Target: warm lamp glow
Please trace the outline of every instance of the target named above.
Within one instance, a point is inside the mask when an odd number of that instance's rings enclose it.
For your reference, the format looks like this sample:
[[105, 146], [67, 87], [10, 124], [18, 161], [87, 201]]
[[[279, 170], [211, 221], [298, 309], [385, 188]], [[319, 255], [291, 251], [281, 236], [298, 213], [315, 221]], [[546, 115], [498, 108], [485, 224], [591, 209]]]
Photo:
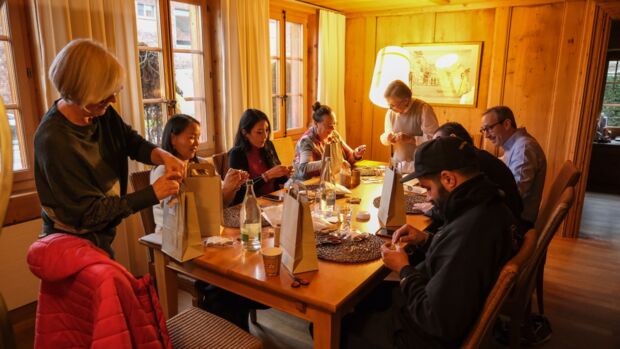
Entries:
[[410, 55], [406, 49], [398, 46], [387, 46], [380, 50], [377, 55], [372, 81], [369, 96], [370, 100], [376, 105], [384, 108], [388, 108], [388, 104], [384, 97], [385, 90], [390, 83], [395, 80], [401, 80], [406, 83], [409, 83], [410, 63], [409, 59]]
[[451, 54], [447, 54], [442, 56], [436, 61], [435, 66], [438, 68], [448, 68], [455, 64], [456, 63], [458, 59], [458, 55], [453, 53]]

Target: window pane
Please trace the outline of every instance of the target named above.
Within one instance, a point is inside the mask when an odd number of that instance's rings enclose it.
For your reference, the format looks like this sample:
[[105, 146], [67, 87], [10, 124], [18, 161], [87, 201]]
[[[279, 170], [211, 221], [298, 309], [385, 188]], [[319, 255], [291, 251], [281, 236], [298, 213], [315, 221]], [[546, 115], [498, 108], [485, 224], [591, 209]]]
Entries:
[[299, 95], [289, 95], [287, 99], [287, 129], [295, 128], [299, 128], [303, 127], [302, 122], [303, 124], [303, 97]]
[[16, 171], [26, 169], [26, 158], [24, 146], [22, 127], [21, 123], [21, 119], [17, 110], [7, 110], [8, 119], [11, 132], [13, 153], [13, 170]]
[[160, 145], [163, 127], [166, 121], [164, 117], [163, 110], [165, 110], [163, 104], [144, 104], [144, 115], [146, 135], [146, 139], [155, 144]]
[[163, 94], [164, 88], [162, 76], [163, 76], [162, 69], [163, 65], [161, 52], [151, 51], [139, 51], [140, 68], [140, 72], [143, 96], [144, 99], [161, 98]]
[[272, 19], [271, 18], [269, 22], [270, 42], [270, 53], [271, 57], [280, 55], [280, 35], [279, 31], [280, 25], [280, 21]]
[[160, 43], [159, 18], [158, 0], [136, 0], [137, 26], [138, 42], [138, 46], [161, 47]]
[[616, 73], [618, 68], [618, 61], [611, 61], [609, 62], [608, 73], [608, 80], [609, 82], [609, 77], [611, 77], [615, 76]]
[[303, 54], [304, 50], [303, 45], [303, 25], [298, 23], [286, 22], [286, 92], [288, 96], [286, 108], [286, 122], [287, 128], [299, 128], [303, 127], [303, 114], [304, 116], [303, 103], [304, 69]]
[[303, 28], [302, 24], [296, 23], [286, 22], [286, 56], [294, 58], [303, 58]]
[[272, 84], [272, 92], [273, 98], [272, 105], [273, 125], [272, 127], [274, 132], [280, 130], [280, 78], [279, 59], [272, 59], [271, 62]]
[[183, 100], [181, 101], [177, 101], [177, 112], [189, 115], [193, 117], [199, 121], [201, 125], [201, 133], [200, 142], [207, 142], [209, 137], [207, 127], [208, 119], [207, 121], [206, 105], [204, 100], [188, 101]]
[[199, 6], [176, 2], [171, 2], [171, 19], [172, 27], [173, 47], [184, 49], [202, 50], [201, 25], [200, 10]]
[[204, 97], [204, 81], [203, 58], [202, 54], [178, 53], [174, 53], [174, 64], [176, 84], [176, 98], [178, 102], [180, 99], [190, 97]]
[[303, 62], [300, 60], [295, 60], [287, 59], [287, 65], [286, 69], [287, 79], [287, 94], [301, 94], [303, 90]]
[[281, 98], [278, 96], [273, 96], [272, 99], [273, 120], [273, 123], [272, 128], [273, 132], [281, 130], [280, 129], [280, 116], [281, 118], [280, 111], [280, 102]]
[[15, 103], [16, 99], [15, 92], [13, 88], [14, 83], [11, 79], [15, 76], [15, 72], [13, 70], [13, 63], [11, 53], [11, 48], [9, 42], [3, 41], [0, 44], [0, 95], [5, 103], [6, 104], [11, 104]]

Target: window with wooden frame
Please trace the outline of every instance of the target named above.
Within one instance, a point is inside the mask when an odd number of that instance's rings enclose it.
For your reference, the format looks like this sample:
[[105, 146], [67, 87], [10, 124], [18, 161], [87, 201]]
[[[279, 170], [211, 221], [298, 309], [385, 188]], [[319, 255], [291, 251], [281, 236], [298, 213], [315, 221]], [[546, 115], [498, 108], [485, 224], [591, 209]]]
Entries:
[[42, 115], [41, 111], [36, 100], [36, 86], [32, 48], [29, 44], [33, 41], [28, 37], [28, 14], [23, 2], [18, 0], [7, 0], [0, 9], [0, 94], [5, 105], [12, 136], [12, 144], [13, 168], [14, 172], [12, 194], [5, 220], [4, 225], [13, 224], [38, 217], [40, 213], [40, 208], [34, 182], [34, 150], [33, 141], [34, 133]]
[[204, 1], [196, 0], [135, 0], [138, 44], [145, 138], [156, 144], [161, 144], [162, 133], [166, 121], [176, 113], [188, 114], [201, 122], [201, 138], [199, 150], [203, 153], [211, 153], [214, 149], [214, 127], [210, 72], [210, 53], [206, 7]]
[[273, 123], [272, 128], [274, 138], [290, 136], [299, 136], [304, 132], [308, 124], [309, 106], [311, 102], [308, 94], [310, 63], [308, 58], [309, 22], [310, 14], [304, 12], [271, 6], [269, 29], [270, 33], [270, 46], [272, 81], [272, 107]]
[[602, 114], [607, 117], [607, 127], [620, 127], [620, 52], [608, 60], [607, 65], [607, 70], [602, 109]]

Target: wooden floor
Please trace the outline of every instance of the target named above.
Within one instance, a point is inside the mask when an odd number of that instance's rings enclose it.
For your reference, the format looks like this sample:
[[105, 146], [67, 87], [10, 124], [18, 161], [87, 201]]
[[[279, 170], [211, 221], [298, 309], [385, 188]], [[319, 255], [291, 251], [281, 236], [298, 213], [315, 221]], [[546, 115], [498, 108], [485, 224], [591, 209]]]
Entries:
[[[587, 193], [584, 207], [580, 238], [576, 240], [555, 238], [550, 245], [545, 273], [545, 313], [551, 323], [553, 330], [552, 340], [539, 348], [551, 349], [560, 348], [581, 348], [620, 349], [620, 196]], [[308, 323], [304, 321], [275, 310], [258, 311], [259, 326], [251, 326], [251, 332], [263, 340], [265, 349], [296, 348], [312, 348], [312, 341], [308, 331]], [[34, 325], [32, 307], [18, 315], [20, 321], [14, 322], [19, 348], [32, 348], [33, 342]], [[189, 295], [180, 294], [180, 307], [189, 306]]]

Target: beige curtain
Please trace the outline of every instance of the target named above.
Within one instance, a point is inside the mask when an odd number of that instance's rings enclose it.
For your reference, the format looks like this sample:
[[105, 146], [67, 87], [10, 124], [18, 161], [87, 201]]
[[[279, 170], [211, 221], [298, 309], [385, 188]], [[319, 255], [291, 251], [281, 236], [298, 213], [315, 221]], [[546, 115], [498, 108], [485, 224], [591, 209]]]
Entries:
[[217, 27], [222, 28], [220, 41], [221, 59], [218, 68], [222, 75], [219, 88], [222, 92], [222, 116], [215, 119], [220, 123], [225, 151], [232, 148], [241, 115], [245, 109], [252, 108], [262, 110], [271, 119], [271, 81], [269, 47], [269, 0], [220, 0], [221, 14]]
[[[47, 77], [47, 72], [56, 54], [71, 40], [79, 38], [90, 38], [101, 43], [115, 55], [125, 69], [126, 75], [124, 87], [120, 94], [118, 103], [115, 107], [124, 120], [140, 133], [145, 134], [141, 115], [142, 111], [139, 98], [141, 91], [139, 76], [134, 2], [127, 0], [30, 0], [33, 5], [36, 21], [34, 31], [37, 35], [38, 56], [43, 93], [46, 105], [50, 107], [59, 96], [53, 85]], [[118, 226], [114, 248], [117, 253], [116, 259], [135, 274], [143, 274], [147, 271], [145, 251], [137, 245], [141, 223], [135, 214]], [[131, 160], [129, 166], [130, 173], [137, 170], [142, 166]]]
[[319, 67], [318, 72], [318, 100], [323, 104], [329, 105], [335, 113], [337, 118], [337, 130], [346, 140], [346, 121], [344, 92], [345, 76], [345, 16], [331, 11], [320, 10], [319, 19], [319, 46], [318, 51], [319, 55], [318, 62]]
[[116, 108], [127, 123], [139, 131], [143, 131], [139, 99], [140, 91], [136, 37], [135, 11], [133, 1], [121, 0], [32, 0], [34, 4], [36, 23], [37, 43], [39, 47], [39, 63], [44, 98], [48, 107], [59, 97], [51, 82], [47, 77], [48, 70], [56, 54], [71, 40], [79, 38], [90, 38], [101, 43], [114, 53], [126, 71], [125, 85], [119, 97], [119, 104]]

